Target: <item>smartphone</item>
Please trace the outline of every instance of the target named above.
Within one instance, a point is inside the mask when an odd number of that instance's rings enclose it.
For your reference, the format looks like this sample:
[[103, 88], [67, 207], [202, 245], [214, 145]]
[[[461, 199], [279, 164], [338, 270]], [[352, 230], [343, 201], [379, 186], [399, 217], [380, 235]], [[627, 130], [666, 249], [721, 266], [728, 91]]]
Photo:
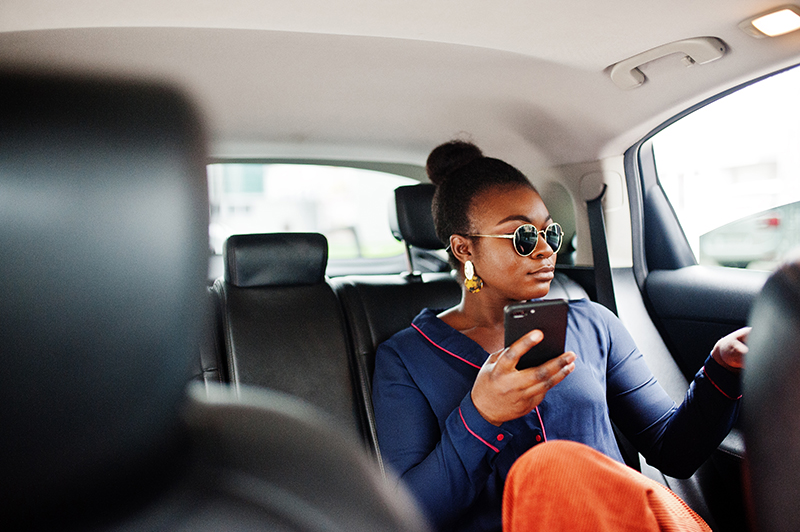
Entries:
[[517, 364], [517, 369], [523, 369], [538, 366], [564, 353], [568, 308], [568, 303], [562, 299], [517, 303], [506, 306], [504, 310], [505, 346], [507, 347], [532, 330], [537, 328], [543, 332], [543, 340], [532, 348], [520, 358]]

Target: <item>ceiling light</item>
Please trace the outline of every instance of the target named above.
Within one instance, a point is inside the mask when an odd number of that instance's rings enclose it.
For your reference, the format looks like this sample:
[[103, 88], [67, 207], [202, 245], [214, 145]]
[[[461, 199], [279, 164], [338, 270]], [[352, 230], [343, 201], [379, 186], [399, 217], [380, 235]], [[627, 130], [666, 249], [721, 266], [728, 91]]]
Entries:
[[800, 7], [793, 5], [785, 5], [744, 21], [738, 26], [745, 32], [755, 37], [761, 38], [766, 36], [773, 37], [785, 34], [800, 29]]

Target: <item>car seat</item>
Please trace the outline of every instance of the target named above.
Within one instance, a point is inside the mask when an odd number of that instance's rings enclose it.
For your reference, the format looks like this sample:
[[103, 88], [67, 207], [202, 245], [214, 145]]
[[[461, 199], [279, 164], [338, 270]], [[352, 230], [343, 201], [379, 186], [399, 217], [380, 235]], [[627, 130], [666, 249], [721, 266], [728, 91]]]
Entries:
[[317, 233], [234, 234], [223, 244], [224, 277], [215, 281], [213, 288], [219, 299], [227, 369], [233, 386], [250, 385], [282, 391], [306, 400], [329, 414], [332, 420], [354, 436], [364, 438], [368, 449], [372, 447], [363, 428], [364, 420], [356, 397], [346, 328], [338, 300], [325, 279], [328, 250], [327, 238]]
[[797, 389], [800, 382], [800, 259], [780, 266], [769, 278], [755, 302], [750, 319], [752, 330], [748, 338], [749, 349], [744, 370], [743, 417], [746, 449], [745, 472], [745, 484], [749, 486], [750, 513], [755, 530], [763, 532], [800, 530], [800, 414], [800, 394]]
[[203, 135], [195, 110], [174, 90], [159, 85], [95, 77], [75, 78], [2, 71], [0, 79], [0, 272], [5, 284], [0, 303], [0, 349], [4, 365], [0, 377], [0, 461], [0, 514], [7, 529], [212, 530], [426, 530], [426, 526], [402, 489], [390, 493], [376, 466], [336, 429], [331, 428], [307, 405], [279, 394], [219, 386], [195, 384], [187, 400], [185, 388], [195, 361], [205, 305], [208, 215]]

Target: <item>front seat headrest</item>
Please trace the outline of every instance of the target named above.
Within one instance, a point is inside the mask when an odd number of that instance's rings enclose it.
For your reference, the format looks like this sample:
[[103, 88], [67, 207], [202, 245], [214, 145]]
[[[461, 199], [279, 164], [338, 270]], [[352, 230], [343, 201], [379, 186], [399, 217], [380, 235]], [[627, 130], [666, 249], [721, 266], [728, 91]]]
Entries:
[[182, 96], [170, 89], [139, 82], [0, 73], [0, 247], [3, 251], [0, 269], [4, 287], [0, 303], [0, 350], [4, 364], [0, 376], [0, 445], [4, 462], [0, 487], [4, 520], [10, 515], [78, 507], [87, 500], [111, 498], [134, 490], [138, 481], [157, 474], [181, 436], [179, 409], [195, 352], [189, 340], [199, 334], [207, 268], [208, 214], [203, 135], [195, 111]]
[[800, 274], [800, 260], [783, 265], [776, 270], [767, 281], [755, 302], [751, 316], [752, 331], [749, 336], [744, 375], [743, 409], [751, 508], [757, 530], [765, 531], [782, 530], [800, 530], [800, 508], [797, 503], [800, 498], [800, 392]]
[[398, 187], [395, 191], [395, 201], [391, 204], [390, 215], [390, 227], [395, 238], [417, 248], [432, 250], [444, 249], [446, 245], [436, 235], [432, 212], [432, 200], [437, 186], [430, 184], [420, 184]]
[[324, 282], [328, 256], [328, 245], [326, 237], [318, 233], [276, 233], [272, 234], [253, 234], [233, 235], [226, 240], [223, 249], [226, 282], [238, 287], [283, 286], [312, 285]]

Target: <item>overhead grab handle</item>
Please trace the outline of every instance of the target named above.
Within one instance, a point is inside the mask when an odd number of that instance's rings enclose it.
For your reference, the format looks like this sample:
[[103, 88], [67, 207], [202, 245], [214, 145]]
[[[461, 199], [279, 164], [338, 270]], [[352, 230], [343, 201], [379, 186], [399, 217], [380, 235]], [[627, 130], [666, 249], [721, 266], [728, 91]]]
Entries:
[[643, 84], [646, 79], [645, 75], [638, 68], [645, 64], [669, 55], [678, 53], [683, 55], [683, 62], [688, 66], [707, 63], [721, 58], [727, 52], [727, 47], [723, 41], [714, 37], [699, 37], [674, 42], [657, 47], [619, 62], [612, 66], [610, 76], [613, 82], [622, 89], [633, 89]]

